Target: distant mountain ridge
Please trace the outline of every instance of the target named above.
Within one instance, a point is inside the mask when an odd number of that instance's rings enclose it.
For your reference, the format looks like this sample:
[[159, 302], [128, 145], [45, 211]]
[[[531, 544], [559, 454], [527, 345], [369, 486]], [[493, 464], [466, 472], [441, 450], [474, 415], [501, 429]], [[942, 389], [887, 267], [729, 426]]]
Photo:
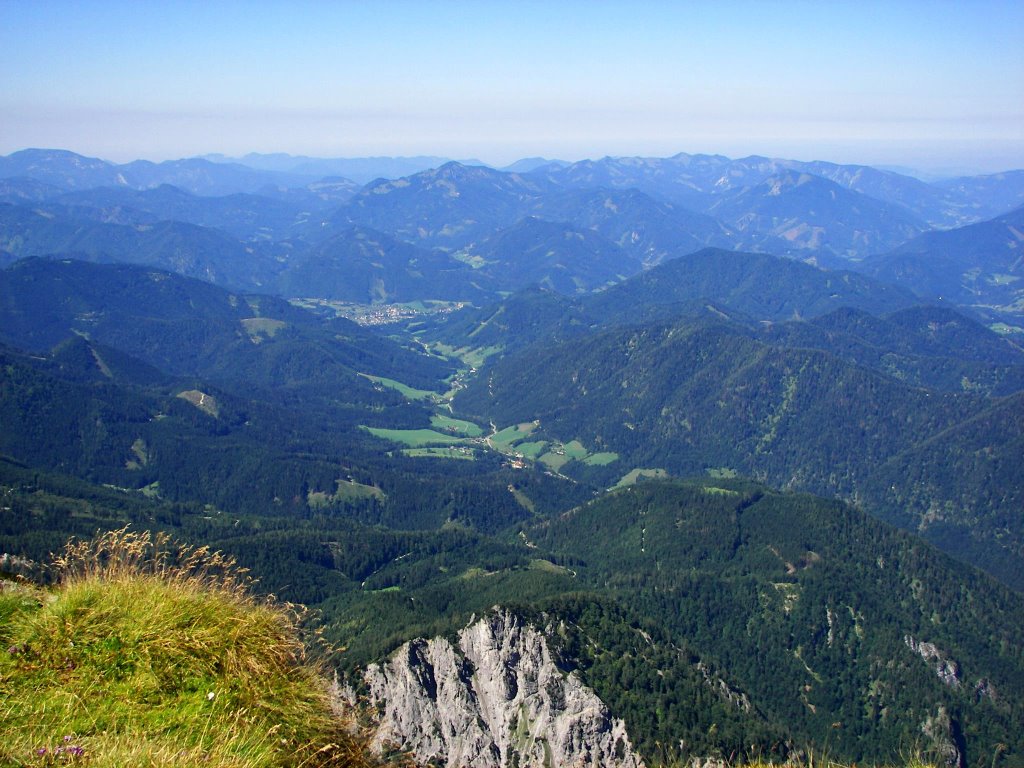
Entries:
[[[182, 275], [236, 288], [254, 290], [269, 283], [278, 270], [277, 262], [265, 253], [235, 239], [222, 231], [179, 221], [160, 221], [153, 223], [108, 223], [74, 216], [74, 211], [60, 211], [60, 215], [43, 207], [33, 208], [0, 204], [0, 247], [18, 258], [56, 254], [103, 262], [125, 261], [174, 271]], [[87, 215], [91, 215], [97, 209], [89, 209]]]
[[760, 249], [776, 253], [825, 252], [853, 260], [875, 253], [883, 252], [924, 232], [928, 227], [905, 210], [845, 188], [836, 183], [809, 173], [788, 170], [766, 178], [757, 184], [724, 194], [706, 209], [708, 213], [724, 221], [731, 227], [752, 237], [761, 236]]
[[318, 176], [257, 170], [243, 165], [212, 162], [198, 158], [166, 161], [160, 163], [138, 160], [124, 164], [115, 164], [101, 159], [84, 157], [65, 150], [27, 149], [0, 158], [0, 178], [26, 177], [68, 190], [108, 186], [119, 186], [142, 189], [171, 184], [197, 194], [220, 195], [238, 192], [255, 192], [266, 186], [300, 186], [315, 180]]
[[[381, 178], [399, 178], [434, 168], [451, 162], [451, 158], [435, 156], [326, 158], [290, 155], [285, 153], [266, 154], [250, 153], [241, 157], [227, 157], [219, 154], [202, 156], [207, 160], [218, 163], [239, 164], [261, 170], [318, 177], [341, 176], [362, 184]], [[474, 160], [461, 160], [465, 165], [484, 165], [484, 163]]]
[[789, 171], [811, 174], [834, 182], [845, 188], [903, 208], [917, 218], [942, 227], [960, 226], [1004, 213], [1024, 200], [1024, 171], [1012, 171], [933, 184], [905, 175], [861, 165], [842, 165], [819, 161], [809, 162], [753, 156], [734, 160], [720, 155], [694, 155], [681, 153], [667, 158], [627, 157], [606, 157], [599, 160], [586, 160], [558, 168], [539, 168], [535, 174], [556, 185], [576, 189], [598, 186], [622, 189], [635, 188], [659, 198], [678, 203], [694, 210], [706, 210], [716, 196], [755, 186], [770, 177]]

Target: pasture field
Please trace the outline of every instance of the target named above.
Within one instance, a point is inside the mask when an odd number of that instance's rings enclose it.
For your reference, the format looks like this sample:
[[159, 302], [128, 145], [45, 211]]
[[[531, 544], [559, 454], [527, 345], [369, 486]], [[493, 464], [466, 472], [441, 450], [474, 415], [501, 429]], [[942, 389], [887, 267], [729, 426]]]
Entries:
[[378, 428], [363, 426], [363, 428], [375, 436], [412, 448], [419, 448], [427, 446], [450, 446], [470, 442], [468, 438], [457, 437], [428, 429], [398, 429]]
[[583, 459], [583, 463], [590, 466], [606, 466], [618, 460], [619, 456], [616, 452], [599, 452], [594, 454], [589, 455]]
[[613, 487], [614, 489], [626, 487], [633, 485], [643, 478], [659, 479], [668, 477], [668, 473], [663, 469], [657, 468], [651, 469], [641, 468], [637, 468], [632, 470], [622, 477]]
[[505, 453], [513, 452], [512, 446], [518, 442], [525, 441], [532, 433], [536, 429], [537, 425], [532, 422], [526, 422], [502, 429], [489, 437], [489, 442], [495, 449]]
[[431, 417], [431, 423], [435, 428], [457, 434], [460, 436], [473, 438], [483, 436], [484, 430], [478, 425], [472, 422], [455, 418], [441, 414], [436, 414]]
[[440, 396], [437, 392], [416, 389], [398, 381], [384, 377], [361, 373], [359, 375], [377, 384], [397, 391], [409, 400], [439, 400]]
[[540, 455], [546, 451], [548, 444], [546, 441], [527, 441], [513, 445], [515, 452], [522, 454], [524, 457], [536, 460]]
[[564, 453], [548, 452], [539, 457], [539, 461], [546, 465], [550, 469], [555, 472], [559, 472], [563, 466], [572, 460]]
[[413, 457], [430, 457], [469, 460], [476, 460], [476, 454], [473, 449], [462, 447], [438, 447], [433, 447], [411, 448], [401, 450], [402, 455]]
[[457, 359], [471, 368], [480, 368], [488, 357], [501, 352], [504, 348], [499, 345], [494, 345], [482, 347], [472, 347], [468, 346], [456, 347], [440, 342], [434, 342], [429, 345], [429, 349], [446, 357]]

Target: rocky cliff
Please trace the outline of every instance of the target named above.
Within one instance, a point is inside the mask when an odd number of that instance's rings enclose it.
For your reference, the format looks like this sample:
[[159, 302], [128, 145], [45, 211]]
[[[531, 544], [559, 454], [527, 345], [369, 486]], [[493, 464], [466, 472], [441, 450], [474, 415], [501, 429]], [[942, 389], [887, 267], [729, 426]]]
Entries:
[[443, 638], [410, 641], [401, 647], [385, 664], [369, 666], [365, 674], [370, 703], [380, 718], [373, 745], [382, 750], [393, 744], [410, 751], [417, 760], [451, 768], [472, 765], [479, 768], [588, 766], [593, 765], [641, 768], [643, 762], [633, 749], [622, 721], [612, 717], [604, 703], [573, 674], [564, 674], [555, 664], [542, 634], [509, 612], [499, 610], [461, 630], [453, 642]]

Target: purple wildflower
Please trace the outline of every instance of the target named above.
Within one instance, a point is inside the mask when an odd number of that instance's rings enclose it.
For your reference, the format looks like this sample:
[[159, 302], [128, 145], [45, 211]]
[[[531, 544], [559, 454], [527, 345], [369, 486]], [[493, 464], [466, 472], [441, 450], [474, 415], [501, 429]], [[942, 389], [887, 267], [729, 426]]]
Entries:
[[48, 751], [46, 747], [42, 747], [36, 750], [36, 754], [40, 756], [45, 756], [48, 752]]

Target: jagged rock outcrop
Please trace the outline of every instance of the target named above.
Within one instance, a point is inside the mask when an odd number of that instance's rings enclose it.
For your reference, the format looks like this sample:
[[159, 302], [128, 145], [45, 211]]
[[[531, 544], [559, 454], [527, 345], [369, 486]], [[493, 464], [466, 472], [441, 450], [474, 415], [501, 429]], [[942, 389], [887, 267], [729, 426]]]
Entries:
[[462, 629], [453, 643], [443, 637], [406, 643], [383, 665], [371, 665], [364, 674], [370, 703], [380, 717], [373, 744], [379, 749], [396, 744], [411, 752], [415, 759], [452, 768], [471, 765], [477, 768], [595, 766], [642, 768], [643, 762], [633, 750], [623, 722], [612, 717], [604, 703], [573, 674], [566, 674], [557, 668], [542, 634], [509, 612], [500, 610]]
[[904, 641], [908, 648], [920, 655], [923, 660], [931, 664], [940, 680], [946, 685], [953, 688], [960, 688], [961, 676], [959, 664], [931, 642], [918, 641], [910, 635], [906, 635]]
[[926, 717], [921, 726], [921, 732], [932, 746], [932, 750], [939, 764], [948, 768], [963, 768], [965, 761], [961, 741], [958, 737], [958, 726], [945, 707], [940, 705], [935, 715]]

